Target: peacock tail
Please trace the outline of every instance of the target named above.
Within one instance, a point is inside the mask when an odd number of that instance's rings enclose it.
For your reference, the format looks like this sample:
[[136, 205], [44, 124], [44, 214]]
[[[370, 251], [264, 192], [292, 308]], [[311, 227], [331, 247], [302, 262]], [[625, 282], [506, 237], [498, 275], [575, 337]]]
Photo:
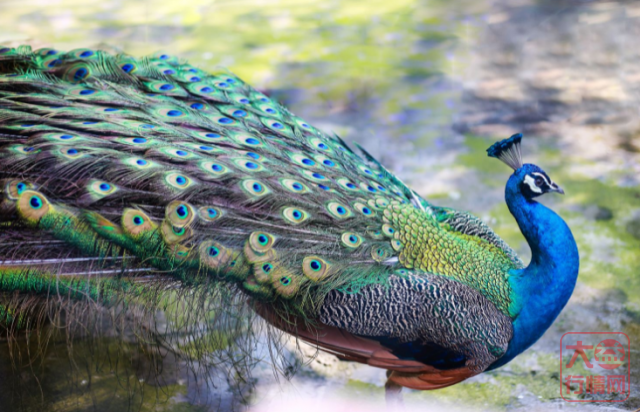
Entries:
[[[339, 136], [325, 134], [229, 72], [207, 73], [163, 52], [140, 59], [87, 48], [68, 52], [24, 46], [16, 48], [0, 47], [0, 174], [2, 193], [0, 208], [0, 292], [34, 295], [59, 295], [111, 304], [125, 294], [144, 296], [152, 277], [194, 288], [213, 282], [233, 286], [252, 301], [284, 318], [291, 316], [338, 325], [341, 311], [321, 306], [335, 292], [356, 306], [359, 295], [375, 290], [382, 294], [401, 283], [414, 288], [417, 274], [428, 274], [435, 288], [461, 284], [491, 302], [506, 319], [515, 316], [507, 272], [524, 267], [516, 255], [485, 223], [467, 213], [430, 204], [401, 182], [362, 148], [350, 149]], [[11, 319], [11, 311], [3, 307], [0, 316]]]

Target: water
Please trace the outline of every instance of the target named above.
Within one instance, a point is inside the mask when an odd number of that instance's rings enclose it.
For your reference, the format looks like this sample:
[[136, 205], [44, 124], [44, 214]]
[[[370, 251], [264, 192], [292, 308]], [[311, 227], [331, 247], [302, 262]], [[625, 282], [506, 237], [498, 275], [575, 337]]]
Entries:
[[[468, 1], [405, 0], [387, 1], [193, 1], [189, 2], [113, 1], [3, 1], [0, 16], [0, 39], [68, 49], [101, 43], [137, 56], [163, 49], [207, 70], [222, 65], [276, 98], [313, 124], [363, 146], [419, 193], [437, 204], [468, 210], [487, 221], [527, 262], [529, 251], [503, 201], [503, 188], [510, 171], [484, 154], [491, 142], [521, 131], [525, 134], [525, 160], [540, 165], [566, 190], [566, 197], [550, 196], [542, 200], [569, 221], [581, 254], [581, 272], [574, 296], [556, 323], [535, 346], [506, 367], [443, 390], [430, 393], [406, 391], [406, 398], [423, 408], [477, 410], [628, 410], [640, 407], [638, 394], [640, 321], [640, 131], [639, 115], [640, 57], [637, 41], [640, 30], [640, 5], [634, 2], [608, 2], [532, 0]], [[30, 399], [26, 407], [58, 411], [95, 410], [208, 410], [249, 403], [258, 410], [310, 409], [329, 400], [337, 411], [335, 399], [350, 398], [350, 405], [382, 406], [384, 373], [376, 369], [339, 362], [327, 355], [318, 356], [291, 379], [276, 379], [265, 361], [257, 365], [252, 376], [257, 382], [247, 401], [236, 402], [221, 378], [217, 388], [197, 385], [168, 358], [165, 368], [173, 368], [175, 379], [156, 386], [139, 381], [140, 370], [131, 365], [130, 376], [139, 382], [129, 403], [113, 401], [126, 392], [112, 374], [94, 368], [90, 373], [109, 383], [84, 391], [79, 369], [66, 371], [59, 364], [67, 345], [53, 346], [42, 366], [48, 370], [33, 387], [43, 401]], [[632, 341], [632, 396], [623, 404], [568, 404], [559, 398], [557, 345], [564, 331], [625, 331]], [[141, 349], [132, 347], [130, 358], [139, 358]]]

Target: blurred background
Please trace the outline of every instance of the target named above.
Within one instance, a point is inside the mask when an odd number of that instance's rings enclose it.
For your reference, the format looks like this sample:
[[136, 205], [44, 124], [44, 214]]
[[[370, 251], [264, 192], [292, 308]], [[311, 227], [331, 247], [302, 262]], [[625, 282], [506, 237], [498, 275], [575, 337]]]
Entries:
[[[525, 161], [541, 165], [567, 193], [541, 199], [566, 218], [575, 235], [581, 254], [581, 270], [576, 290], [565, 311], [538, 343], [507, 366], [437, 392], [404, 391], [409, 410], [483, 411], [634, 410], [640, 407], [640, 31], [640, 2], [545, 0], [181, 0], [0, 0], [0, 44], [69, 49], [80, 47], [102, 47], [139, 56], [162, 50], [207, 70], [223, 65], [316, 126], [362, 145], [417, 192], [435, 204], [468, 210], [485, 220], [528, 262], [530, 252], [502, 198], [509, 168], [486, 157], [485, 149], [497, 140], [523, 131]], [[295, 374], [274, 374], [265, 344], [256, 342], [253, 355], [256, 360], [239, 389], [230, 384], [227, 370], [190, 370], [169, 355], [151, 361], [138, 344], [107, 360], [94, 341], [78, 339], [73, 345], [76, 361], [68, 360], [69, 341], [51, 341], [36, 364], [23, 365], [7, 354], [9, 342], [0, 341], [0, 410], [54, 411], [207, 411], [211, 410], [294, 411], [384, 410], [384, 371], [341, 361], [303, 345], [297, 352], [293, 341], [283, 355], [298, 367]], [[631, 397], [624, 403], [568, 403], [560, 398], [558, 347], [561, 335], [569, 331], [622, 331], [631, 339]], [[149, 379], [149, 368], [166, 379]]]

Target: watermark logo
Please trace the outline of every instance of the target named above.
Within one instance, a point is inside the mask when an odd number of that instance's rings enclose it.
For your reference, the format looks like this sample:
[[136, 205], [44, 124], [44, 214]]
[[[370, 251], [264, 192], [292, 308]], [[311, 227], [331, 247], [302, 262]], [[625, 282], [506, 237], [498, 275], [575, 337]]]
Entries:
[[560, 338], [560, 388], [562, 399], [571, 402], [622, 402], [629, 398], [630, 392], [630, 341], [628, 336], [621, 332], [567, 332]]

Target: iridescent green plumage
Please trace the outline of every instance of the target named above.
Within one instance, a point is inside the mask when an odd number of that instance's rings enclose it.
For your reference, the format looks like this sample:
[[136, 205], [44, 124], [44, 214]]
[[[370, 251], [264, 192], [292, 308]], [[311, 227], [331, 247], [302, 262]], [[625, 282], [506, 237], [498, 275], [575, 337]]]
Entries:
[[[5, 185], [20, 181], [39, 189], [14, 199], [20, 219], [91, 255], [104, 246], [91, 249], [86, 245], [105, 244], [121, 248], [161, 270], [175, 269], [175, 259], [182, 260], [179, 278], [189, 278], [211, 265], [197, 251], [202, 243], [214, 241], [228, 249], [228, 254], [243, 253], [252, 266], [259, 262], [243, 244], [248, 235], [261, 228], [276, 241], [269, 245], [277, 270], [256, 280], [272, 292], [273, 299], [283, 298], [301, 313], [303, 302], [320, 302], [324, 293], [335, 288], [359, 288], [369, 283], [381, 283], [398, 268], [419, 269], [457, 279], [481, 291], [505, 312], [508, 305], [509, 290], [504, 278], [506, 271], [519, 265], [505, 244], [494, 245], [481, 236], [461, 233], [435, 216], [443, 210], [422, 202], [417, 209], [415, 195], [364, 153], [364, 159], [346, 147], [343, 142], [322, 133], [229, 73], [210, 75], [166, 56], [139, 60], [124, 55], [112, 57], [104, 52], [86, 49], [53, 55], [23, 48], [3, 52], [0, 62], [2, 74], [3, 149]], [[299, 297], [274, 280], [281, 272], [301, 274], [305, 255], [325, 256], [334, 265], [333, 275], [322, 280], [295, 277]], [[50, 198], [41, 209], [32, 208], [26, 197], [43, 194]], [[188, 220], [172, 217], [177, 207], [189, 211]], [[52, 214], [68, 218], [70, 223], [56, 224]], [[113, 223], [95, 227], [100, 218]], [[356, 270], [348, 264], [355, 259], [360, 266]], [[75, 187], [82, 180], [85, 190]], [[215, 219], [205, 211], [215, 210]], [[138, 226], [132, 218], [144, 220]]]
[[431, 210], [426, 213], [408, 205], [392, 205], [384, 209], [385, 220], [391, 224], [382, 228], [385, 232], [392, 231], [394, 239], [398, 240], [399, 260], [402, 266], [409, 269], [416, 269], [429, 273], [436, 273], [459, 281], [479, 291], [499, 308], [503, 313], [508, 314], [511, 291], [508, 282], [508, 271], [514, 268], [514, 264], [503, 250], [477, 237], [452, 230], [450, 226], [439, 222]]
[[[36, 292], [50, 289], [26, 286], [27, 278], [52, 287], [60, 276], [72, 287], [90, 288], [90, 297], [110, 292], [111, 284], [90, 273], [124, 282], [139, 282], [135, 274], [171, 278], [193, 288], [210, 281], [225, 282], [284, 317], [293, 315], [315, 323], [326, 296], [333, 291], [355, 294], [368, 287], [391, 287], [390, 279], [407, 277], [410, 269], [454, 280], [479, 292], [508, 317], [511, 300], [507, 271], [523, 266], [513, 252], [488, 227], [471, 215], [431, 205], [416, 195], [365, 151], [353, 151], [338, 137], [325, 134], [228, 72], [208, 74], [165, 54], [139, 59], [124, 55], [113, 56], [98, 50], [80, 49], [68, 53], [31, 51], [27, 46], [0, 52], [0, 151], [2, 190], [0, 249], [0, 289], [12, 290], [17, 282], [26, 284], [20, 291]], [[90, 259], [71, 261], [70, 252]]]

